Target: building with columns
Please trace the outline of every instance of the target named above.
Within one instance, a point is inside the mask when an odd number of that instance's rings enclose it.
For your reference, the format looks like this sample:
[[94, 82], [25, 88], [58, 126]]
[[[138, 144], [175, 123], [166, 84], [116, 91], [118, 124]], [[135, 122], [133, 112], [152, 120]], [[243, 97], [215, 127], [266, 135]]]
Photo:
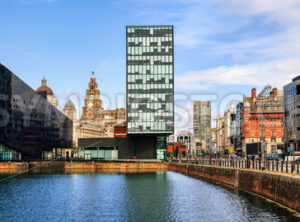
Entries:
[[100, 90], [98, 89], [98, 85], [95, 77], [93, 72], [92, 76], [86, 91], [86, 96], [84, 104], [82, 111], [81, 122], [87, 123], [91, 125], [96, 125], [102, 128], [104, 132], [104, 137], [113, 137], [114, 133], [114, 126], [121, 124], [126, 122], [126, 108], [119, 108], [112, 110], [105, 110], [102, 106], [102, 102], [100, 96]]
[[73, 143], [77, 145], [79, 138], [114, 138], [114, 127], [125, 122], [126, 122], [126, 110], [123, 108], [118, 108], [114, 110], [104, 110], [100, 96], [100, 91], [98, 88], [98, 84], [93, 73], [91, 79], [88, 85], [88, 89], [86, 91], [86, 95], [84, 105], [82, 108], [82, 112], [81, 119], [77, 120], [76, 116], [76, 109], [74, 105], [71, 100], [67, 102], [63, 110], [66, 116], [68, 116], [73, 122]]
[[91, 121], [81, 120], [77, 120], [76, 117], [76, 109], [74, 105], [71, 100], [68, 100], [68, 101], [65, 106], [63, 111], [65, 115], [69, 117], [73, 122], [73, 143], [76, 147], [78, 144], [78, 138], [95, 138], [104, 137], [105, 133], [105, 130], [101, 127], [96, 124], [92, 123]]

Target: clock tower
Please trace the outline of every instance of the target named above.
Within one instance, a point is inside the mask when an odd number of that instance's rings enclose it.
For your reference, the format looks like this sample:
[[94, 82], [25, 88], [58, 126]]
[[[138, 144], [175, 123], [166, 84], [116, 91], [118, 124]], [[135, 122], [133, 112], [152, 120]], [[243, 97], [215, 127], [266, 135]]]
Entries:
[[100, 99], [100, 90], [98, 89], [98, 85], [96, 81], [96, 79], [94, 75], [94, 72], [92, 72], [92, 75], [91, 80], [90, 80], [88, 89], [86, 90], [86, 94], [85, 103], [82, 111], [82, 115], [81, 119], [86, 120], [92, 120], [100, 117], [101, 115], [101, 111], [103, 110], [102, 105], [102, 103]]

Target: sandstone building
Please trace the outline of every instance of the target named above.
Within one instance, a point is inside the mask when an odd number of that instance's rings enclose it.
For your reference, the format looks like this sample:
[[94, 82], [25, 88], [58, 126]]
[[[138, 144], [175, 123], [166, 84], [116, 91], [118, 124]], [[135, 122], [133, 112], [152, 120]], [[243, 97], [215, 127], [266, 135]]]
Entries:
[[118, 108], [114, 110], [104, 110], [100, 96], [100, 91], [97, 83], [94, 74], [93, 74], [89, 83], [85, 98], [84, 105], [82, 108], [82, 112], [81, 119], [77, 120], [76, 115], [77, 110], [71, 100], [67, 102], [63, 110], [66, 116], [73, 120], [73, 132], [74, 136], [73, 139], [73, 144], [74, 142], [77, 146], [78, 138], [110, 138], [114, 137], [114, 127], [125, 122], [126, 122], [126, 110], [123, 108]]

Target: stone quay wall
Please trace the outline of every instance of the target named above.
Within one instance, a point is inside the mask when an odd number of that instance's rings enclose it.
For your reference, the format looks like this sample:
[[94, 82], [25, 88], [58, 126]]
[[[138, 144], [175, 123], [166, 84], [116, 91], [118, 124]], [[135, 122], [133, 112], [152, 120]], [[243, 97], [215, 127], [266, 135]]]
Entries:
[[98, 171], [117, 172], [143, 172], [150, 171], [148, 172], [157, 171], [166, 171], [168, 168], [168, 163], [158, 162], [106, 162], [83, 162], [53, 161], [33, 161], [29, 162], [0, 162], [0, 173], [19, 173], [28, 171], [33, 172], [38, 172], [40, 171], [47, 172], [47, 170], [51, 170], [54, 172], [64, 171], [69, 172], [94, 172]]
[[29, 166], [29, 163], [25, 162], [0, 162], [0, 173], [13, 173], [20, 172], [28, 170]]
[[35, 161], [31, 162], [0, 162], [0, 173], [20, 173], [24, 172], [41, 173], [69, 173], [110, 172], [130, 173], [147, 172], [166, 171], [168, 170], [182, 173], [190, 176], [202, 178], [226, 184], [236, 188], [255, 193], [275, 201], [281, 204], [300, 212], [300, 176], [276, 172], [261, 171], [246, 169], [239, 169], [227, 167], [223, 167], [203, 165], [198, 165], [175, 163], [151, 162], [83, 162], [51, 161]]
[[296, 175], [290, 175], [282, 173], [276, 173], [260, 171], [245, 169], [240, 169], [223, 167], [211, 166], [197, 165], [174, 163], [169, 163], [169, 170], [182, 173], [190, 176], [203, 178], [214, 181], [223, 183], [232, 186], [236, 188], [258, 194], [300, 212], [300, 177]]

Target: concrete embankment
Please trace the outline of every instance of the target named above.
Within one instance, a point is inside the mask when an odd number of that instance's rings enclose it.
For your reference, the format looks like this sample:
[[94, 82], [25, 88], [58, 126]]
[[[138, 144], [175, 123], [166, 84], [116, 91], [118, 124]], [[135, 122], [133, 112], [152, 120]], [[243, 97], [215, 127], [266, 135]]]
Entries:
[[230, 185], [236, 188], [246, 191], [258, 194], [265, 197], [275, 201], [288, 207], [300, 212], [300, 177], [291, 175], [244, 169], [227, 168], [223, 167], [193, 165], [185, 164], [171, 163], [168, 170], [182, 173], [191, 176], [204, 178], [210, 180], [219, 182]]

